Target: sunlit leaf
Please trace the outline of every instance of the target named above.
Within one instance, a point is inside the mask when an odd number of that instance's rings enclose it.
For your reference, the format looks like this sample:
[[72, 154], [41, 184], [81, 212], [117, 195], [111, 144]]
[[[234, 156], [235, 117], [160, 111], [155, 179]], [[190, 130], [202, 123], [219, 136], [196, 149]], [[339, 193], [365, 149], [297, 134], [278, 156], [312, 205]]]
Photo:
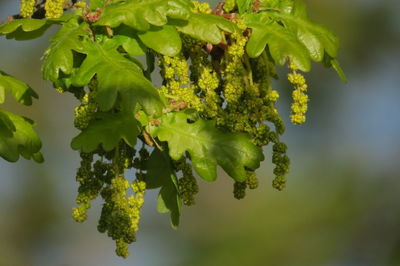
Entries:
[[175, 27], [169, 25], [165, 25], [160, 27], [152, 26], [145, 32], [137, 34], [138, 36], [143, 43], [148, 47], [161, 54], [169, 56], [174, 56], [178, 54], [181, 50], [182, 46], [182, 42], [180, 36]]
[[150, 25], [161, 26], [167, 24], [168, 18], [183, 19], [188, 19], [190, 15], [190, 9], [191, 5], [189, 1], [179, 0], [125, 0], [127, 1], [118, 2], [105, 7], [101, 18], [96, 23], [96, 25], [110, 26], [110, 27], [114, 28], [124, 24], [139, 31], [145, 31], [149, 29]]
[[85, 23], [79, 24], [77, 20], [70, 20], [70, 21], [62, 25], [61, 29], [51, 38], [51, 45], [46, 51], [44, 55], [44, 59], [42, 67], [42, 72], [44, 80], [49, 80], [56, 83], [60, 76], [60, 71], [67, 75], [71, 74], [73, 69], [74, 64], [73, 55], [73, 51], [79, 52], [83, 52], [83, 44], [81, 38], [83, 36], [88, 35], [88, 31], [89, 26]]
[[277, 24], [272, 22], [262, 13], [260, 14], [249, 14], [244, 17], [246, 23], [252, 30], [251, 36], [247, 44], [246, 49], [247, 54], [251, 57], [256, 57], [260, 56], [267, 46], [272, 57], [277, 64], [282, 65], [286, 63], [288, 59], [302, 71], [309, 71], [311, 66], [308, 52], [304, 45], [298, 41], [296, 37], [292, 32]]
[[31, 18], [15, 19], [8, 22], [0, 26], [0, 36], [5, 34], [7, 39], [24, 40], [29, 40], [37, 38], [43, 35], [50, 26], [55, 24], [59, 24], [64, 22], [76, 16], [75, 14], [66, 14], [61, 17], [57, 19], [35, 19]]
[[120, 95], [121, 103], [122, 107], [128, 111], [133, 111], [136, 103], [140, 103], [148, 114], [160, 113], [163, 106], [155, 87], [149, 80], [144, 77], [143, 70], [139, 66], [123, 56], [116, 49], [121, 45], [117, 40], [107, 39], [108, 40], [95, 42], [87, 41], [84, 46], [84, 52], [87, 56], [72, 80], [73, 85], [79, 87], [87, 85], [95, 75], [98, 81], [98, 90], [96, 94], [96, 100], [99, 106], [102, 111], [107, 111], [116, 105], [118, 95]]
[[0, 70], [0, 104], [4, 102], [5, 98], [5, 92], [7, 92], [13, 96], [17, 102], [18, 102], [25, 105], [31, 105], [32, 103], [32, 98], [38, 98], [38, 96], [32, 88], [31, 88], [25, 83], [13, 77], [8, 75]]
[[246, 178], [246, 168], [255, 169], [259, 167], [260, 163], [264, 158], [261, 148], [255, 146], [247, 135], [240, 133], [236, 133], [224, 132], [216, 128], [214, 121], [207, 121], [200, 119], [192, 123], [188, 123], [188, 115], [182, 112], [177, 113], [169, 113], [161, 117], [161, 125], [151, 127], [151, 132], [153, 136], [157, 136], [161, 141], [167, 141], [171, 158], [177, 160], [181, 158], [186, 151], [189, 153], [194, 168], [199, 175], [204, 179], [208, 181], [214, 181], [217, 177], [217, 165], [219, 165], [233, 178], [238, 181], [244, 181]]
[[218, 44], [223, 40], [225, 31], [230, 33], [238, 31], [238, 29], [236, 25], [230, 21], [225, 19], [220, 16], [209, 14], [196, 13], [191, 15], [187, 22], [180, 21], [176, 21], [170, 22], [176, 26], [179, 32], [192, 36], [194, 38], [207, 42], [214, 44]]
[[[43, 158], [39, 152], [41, 148], [41, 143], [40, 139], [37, 134], [33, 129], [33, 122], [30, 120], [18, 115], [0, 109], [0, 156], [6, 160], [11, 162], [15, 162], [19, 159], [20, 155], [27, 159], [33, 159], [38, 162], [42, 162]], [[4, 130], [4, 126], [8, 128], [8, 130]]]
[[296, 34], [297, 38], [308, 50], [311, 58], [315, 61], [319, 62], [323, 60], [325, 52], [334, 58], [337, 56], [339, 45], [339, 39], [329, 30], [323, 26], [313, 22], [308, 18], [305, 4], [301, 1], [295, 0], [292, 12], [291, 14], [283, 12], [267, 11], [268, 15], [280, 21], [282, 21], [285, 26]]
[[98, 114], [98, 118], [91, 122], [88, 127], [72, 140], [71, 145], [72, 149], [84, 152], [91, 152], [102, 146], [104, 150], [109, 151], [116, 147], [121, 140], [123, 140], [132, 147], [135, 146], [139, 132], [138, 124], [133, 114], [127, 113], [119, 113], [115, 114], [107, 113]]

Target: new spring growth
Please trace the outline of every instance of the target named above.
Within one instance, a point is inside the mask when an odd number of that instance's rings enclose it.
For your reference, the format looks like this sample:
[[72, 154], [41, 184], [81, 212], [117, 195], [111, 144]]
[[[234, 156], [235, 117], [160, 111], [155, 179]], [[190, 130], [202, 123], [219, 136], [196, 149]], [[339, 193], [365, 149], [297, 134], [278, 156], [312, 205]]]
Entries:
[[291, 63], [289, 67], [293, 72], [288, 74], [288, 79], [290, 83], [294, 85], [294, 91], [292, 92], [292, 96], [293, 102], [291, 108], [292, 113], [291, 120], [293, 124], [302, 124], [307, 120], [305, 115], [308, 109], [308, 100], [309, 102], [308, 95], [304, 92], [306, 92], [308, 87], [305, 80], [304, 76], [296, 72], [297, 68]]
[[21, 0], [20, 5], [20, 15], [25, 18], [31, 17], [34, 12], [34, 8], [36, 4], [36, 0]]
[[46, 18], [51, 18], [53, 19], [61, 17], [63, 13], [64, 3], [65, 5], [66, 0], [47, 0], [45, 3]]

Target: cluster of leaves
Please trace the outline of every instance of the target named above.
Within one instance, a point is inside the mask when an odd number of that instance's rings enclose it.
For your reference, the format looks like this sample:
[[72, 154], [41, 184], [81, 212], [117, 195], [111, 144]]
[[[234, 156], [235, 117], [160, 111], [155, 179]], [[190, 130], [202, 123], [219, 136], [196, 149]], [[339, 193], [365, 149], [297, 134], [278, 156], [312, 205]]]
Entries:
[[[19, 159], [20, 155], [27, 159], [33, 159], [38, 162], [42, 162], [43, 158], [40, 152], [41, 146], [41, 142], [38, 135], [33, 129], [34, 124], [33, 121], [27, 118], [7, 111], [0, 108], [0, 156], [6, 160], [11, 162], [15, 162]], [[32, 98], [38, 98], [38, 95], [26, 84], [19, 80], [0, 71], [0, 104], [4, 104], [6, 93], [12, 95], [17, 102], [26, 105], [32, 105]]]
[[[79, 206], [74, 209], [73, 216], [79, 222], [84, 221], [91, 201], [100, 195], [105, 201], [99, 223], [99, 232], [105, 232], [117, 242], [117, 255], [127, 257], [127, 245], [135, 240], [145, 190], [159, 188], [158, 209], [161, 213], [170, 212], [172, 226], [178, 226], [182, 203], [192, 205], [198, 188], [192, 169], [205, 181], [216, 181], [218, 165], [234, 180], [234, 196], [243, 199], [246, 188], [255, 189], [259, 184], [254, 172], [264, 159], [262, 147], [272, 142], [275, 151], [272, 161], [275, 165], [273, 186], [281, 190], [285, 184], [285, 175], [289, 169], [289, 159], [286, 155], [286, 145], [278, 138], [284, 133], [284, 124], [275, 107], [279, 93], [271, 88], [271, 79], [276, 77], [275, 65], [289, 64], [293, 71], [310, 71], [310, 61], [322, 62], [336, 70], [341, 78], [345, 79], [337, 61], [338, 40], [328, 29], [309, 20], [302, 0], [244, 0], [228, 1], [211, 10], [207, 4], [185, 0], [92, 0], [89, 5], [82, 1], [75, 4], [71, 12], [59, 13], [62, 1], [48, 0], [45, 19], [26, 18], [13, 20], [0, 26], [0, 34], [9, 39], [28, 40], [39, 37], [51, 26], [57, 24], [61, 26], [44, 55], [42, 68], [43, 78], [52, 82], [57, 91], [72, 93], [80, 102], [75, 111], [75, 127], [81, 131], [72, 141], [71, 147], [81, 153], [82, 163], [77, 172], [77, 180], [80, 184], [77, 200]], [[0, 109], [0, 156], [15, 162], [19, 154], [40, 161], [40, 141], [34, 132], [30, 121]], [[0, 103], [4, 102], [4, 91], [8, 91], [22, 104], [31, 104], [31, 98], [37, 96], [28, 86], [0, 72]], [[157, 61], [160, 66], [163, 86], [158, 89], [150, 80]], [[125, 173], [132, 168], [136, 170], [135, 178], [129, 178]], [[50, 1], [57, 6], [57, 12], [51, 9]], [[143, 56], [147, 59], [145, 64], [138, 59]]]

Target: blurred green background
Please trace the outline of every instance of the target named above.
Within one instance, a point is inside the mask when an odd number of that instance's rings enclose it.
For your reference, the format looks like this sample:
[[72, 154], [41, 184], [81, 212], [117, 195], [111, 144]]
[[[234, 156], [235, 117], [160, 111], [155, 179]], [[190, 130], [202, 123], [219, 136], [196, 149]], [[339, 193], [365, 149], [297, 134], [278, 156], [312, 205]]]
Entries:
[[[168, 215], [158, 214], [155, 209], [156, 192], [148, 192], [137, 242], [130, 247], [131, 257], [125, 260], [114, 255], [114, 243], [105, 235], [97, 232], [96, 227], [101, 202], [97, 200], [89, 213], [90, 219], [82, 224], [75, 223], [70, 216], [77, 188], [74, 175], [79, 163], [78, 154], [69, 148], [70, 139], [78, 132], [73, 128], [73, 109], [77, 102], [69, 95], [60, 95], [40, 78], [40, 58], [47, 46], [50, 33], [37, 40], [24, 43], [0, 38], [0, 69], [25, 80], [39, 93], [40, 99], [30, 108], [18, 106], [11, 101], [6, 103], [6, 107], [34, 119], [43, 141], [43, 150], [46, 161], [42, 166], [22, 159], [14, 165], [0, 159], [0, 266], [94, 266], [123, 265], [156, 266], [248, 266], [300, 266], [327, 265], [353, 266], [400, 265], [400, 143], [397, 139], [400, 135], [400, 15], [400, 0], [307, 0], [311, 16], [315, 20], [331, 28], [342, 40], [340, 60], [349, 80], [347, 84], [341, 83], [333, 71], [314, 64], [312, 73], [306, 75], [310, 86], [310, 110], [307, 123], [301, 127], [288, 126], [284, 139], [288, 145], [292, 164], [287, 189], [282, 192], [274, 191], [271, 186], [272, 172], [270, 151], [258, 172], [261, 182], [259, 190], [249, 192], [245, 200], [237, 201], [232, 196], [232, 181], [221, 172], [219, 180], [213, 184], [200, 181], [200, 192], [196, 206], [185, 208], [180, 228], [176, 231], [170, 228]], [[0, 20], [18, 12], [18, 0], [0, 0]], [[275, 84], [282, 94], [289, 96], [290, 86], [285, 80], [285, 70], [282, 68], [280, 81]], [[290, 102], [283, 100], [279, 107], [288, 124]]]

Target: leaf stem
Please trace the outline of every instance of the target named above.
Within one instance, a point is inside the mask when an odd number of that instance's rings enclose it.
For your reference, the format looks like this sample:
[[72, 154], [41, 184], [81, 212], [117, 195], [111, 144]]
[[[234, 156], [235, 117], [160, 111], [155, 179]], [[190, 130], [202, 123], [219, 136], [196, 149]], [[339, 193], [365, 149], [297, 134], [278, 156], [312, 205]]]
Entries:
[[247, 75], [246, 75], [248, 80], [250, 84], [251, 87], [253, 84], [253, 80], [251, 64], [250, 63], [249, 58], [245, 53], [244, 58], [244, 60], [245, 66], [247, 70]]
[[271, 86], [270, 75], [270, 71], [268, 63], [269, 60], [268, 60], [265, 50], [264, 50], [261, 55], [261, 61], [262, 59], [266, 69], [266, 74], [268, 81], [267, 86], [267, 88], [268, 86], [267, 91], [270, 91], [272, 89]]

